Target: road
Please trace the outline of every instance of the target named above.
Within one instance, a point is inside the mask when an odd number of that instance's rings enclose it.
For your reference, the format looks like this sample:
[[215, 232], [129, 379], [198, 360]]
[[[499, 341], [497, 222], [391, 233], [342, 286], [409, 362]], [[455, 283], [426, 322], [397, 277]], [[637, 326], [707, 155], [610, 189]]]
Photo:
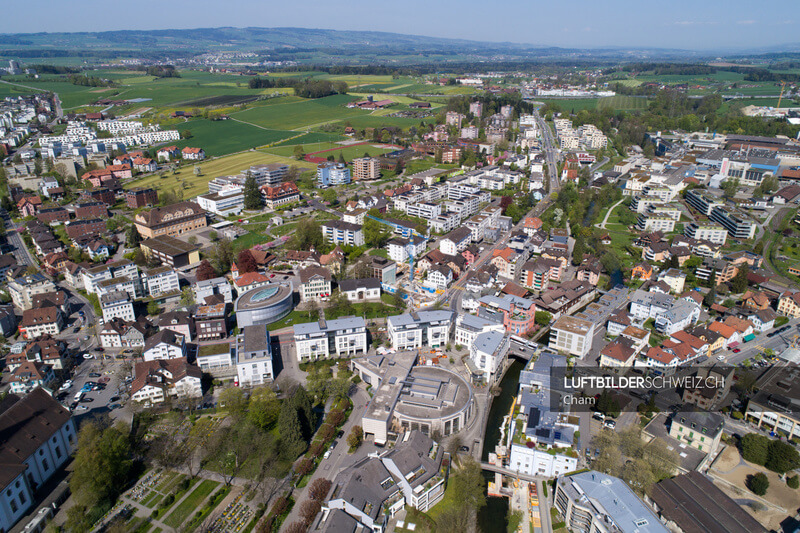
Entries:
[[594, 172], [607, 163], [610, 159], [606, 156], [601, 160], [597, 162], [590, 167], [590, 172]]
[[6, 229], [6, 234], [8, 242], [14, 247], [13, 253], [17, 260], [18, 264], [28, 266], [37, 264], [25, 245], [21, 235], [17, 226], [10, 217], [6, 210], [0, 208], [0, 217], [3, 221]]
[[537, 108], [535, 112], [540, 129], [542, 133], [542, 139], [544, 143], [544, 150], [550, 182], [550, 192], [557, 192], [560, 188], [560, 179], [558, 175], [558, 169], [557, 162], [560, 151], [557, 147], [551, 130]]

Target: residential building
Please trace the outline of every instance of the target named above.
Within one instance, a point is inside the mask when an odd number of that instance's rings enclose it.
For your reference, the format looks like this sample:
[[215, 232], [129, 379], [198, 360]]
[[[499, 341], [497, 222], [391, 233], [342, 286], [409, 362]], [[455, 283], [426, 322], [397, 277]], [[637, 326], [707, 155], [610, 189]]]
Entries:
[[380, 164], [378, 158], [366, 157], [352, 159], [353, 171], [353, 178], [355, 181], [379, 179], [380, 175]]
[[183, 358], [187, 356], [186, 346], [184, 337], [169, 329], [162, 329], [146, 340], [143, 353], [143, 358], [145, 362], [150, 361]]
[[634, 342], [625, 337], [619, 336], [604, 347], [600, 353], [600, 361], [599, 366], [603, 368], [619, 369], [633, 366], [633, 362], [638, 352], [634, 346]]
[[134, 379], [131, 385], [130, 398], [135, 402], [154, 404], [162, 403], [172, 396], [179, 400], [198, 398], [202, 398], [202, 388], [201, 384], [202, 370], [196, 366], [188, 363], [185, 357], [173, 359], [136, 362], [134, 369]]
[[218, 192], [196, 196], [197, 204], [203, 209], [211, 213], [224, 217], [234, 215], [238, 216], [244, 208], [244, 196], [243, 189], [237, 186], [231, 186], [222, 189]]
[[349, 357], [366, 353], [368, 347], [366, 323], [362, 317], [346, 317], [341, 319], [327, 320], [322, 319], [317, 322], [294, 325], [295, 349], [299, 362], [312, 361], [331, 356], [338, 357]]
[[726, 229], [731, 238], [738, 239], [752, 239], [755, 235], [757, 224], [751, 220], [747, 220], [744, 216], [736, 212], [731, 208], [727, 206], [715, 206], [711, 213], [710, 219], [719, 223]]
[[205, 159], [205, 152], [201, 148], [189, 147], [184, 147], [181, 151], [181, 155], [184, 160], [188, 160], [199, 161]]
[[699, 189], [694, 189], [686, 192], [685, 199], [688, 205], [689, 205], [706, 217], [710, 216], [714, 208], [724, 205], [724, 203], [721, 199], [713, 197], [706, 192]]
[[56, 285], [40, 273], [17, 277], [7, 285], [9, 293], [15, 306], [24, 311], [31, 309], [34, 296], [40, 294], [50, 293], [57, 290]]
[[225, 303], [232, 303], [233, 298], [231, 285], [226, 278], [221, 277], [202, 281], [197, 281], [192, 287], [195, 297], [195, 301], [199, 304], [205, 302], [208, 297], [216, 295], [220, 295]]
[[244, 387], [251, 387], [271, 383], [275, 377], [273, 366], [273, 355], [270, 335], [266, 325], [253, 325], [242, 328], [242, 333], [237, 337], [235, 345], [236, 351], [236, 361], [238, 381], [238, 385]]
[[318, 301], [324, 297], [329, 297], [332, 293], [332, 276], [328, 269], [320, 267], [309, 267], [300, 270], [298, 274], [300, 279], [300, 300], [306, 302], [311, 301]]
[[58, 307], [44, 307], [24, 310], [19, 326], [19, 333], [26, 339], [35, 339], [47, 335], [56, 335], [60, 333], [64, 325], [62, 313]]
[[155, 298], [170, 294], [176, 295], [180, 293], [180, 284], [177, 272], [170, 266], [165, 265], [146, 270], [142, 274], [141, 278], [145, 289], [150, 296]]
[[460, 227], [450, 232], [441, 239], [439, 248], [442, 253], [449, 255], [456, 255], [464, 251], [469, 245], [471, 243], [472, 233], [467, 227]]
[[177, 310], [162, 313], [157, 317], [159, 329], [163, 330], [165, 329], [170, 330], [182, 337], [187, 341], [192, 341], [194, 330], [192, 318], [188, 311]]
[[351, 179], [350, 169], [345, 165], [341, 163], [329, 162], [318, 165], [317, 174], [318, 186], [321, 188], [326, 188], [330, 186], [345, 185], [350, 183]]
[[704, 240], [721, 245], [725, 244], [728, 234], [725, 228], [721, 224], [709, 221], [707, 222], [693, 222], [685, 226], [684, 234], [688, 237], [698, 240]]
[[260, 190], [266, 206], [270, 209], [274, 209], [281, 205], [295, 202], [300, 200], [300, 192], [296, 184], [288, 182], [273, 186], [262, 186]]
[[381, 293], [381, 281], [377, 278], [367, 278], [363, 279], [343, 280], [338, 283], [339, 291], [346, 296], [349, 301], [355, 302], [375, 300], [379, 300]]
[[686, 276], [687, 275], [680, 270], [675, 268], [670, 268], [658, 274], [658, 280], [666, 283], [670, 287], [670, 291], [676, 294], [683, 293]]
[[269, 164], [263, 164], [253, 165], [244, 173], [249, 176], [254, 176], [256, 183], [259, 187], [271, 187], [276, 188], [280, 186], [284, 179], [289, 169], [289, 165], [278, 163], [273, 163]]
[[668, 529], [663, 525], [653, 511], [621, 479], [592, 470], [580, 473], [560, 476], [556, 482], [554, 498], [555, 507], [564, 518], [567, 529], [571, 531], [604, 532], [668, 533]]
[[100, 304], [102, 311], [104, 322], [108, 322], [115, 318], [119, 318], [128, 322], [133, 322], [136, 318], [134, 311], [133, 303], [128, 293], [121, 291], [114, 291], [105, 294], [100, 297]]
[[785, 292], [779, 296], [778, 301], [777, 310], [779, 314], [791, 318], [796, 318], [800, 317], [800, 292]]
[[413, 311], [407, 314], [397, 315], [388, 317], [387, 324], [387, 330], [394, 349], [399, 350], [411, 350], [429, 346], [433, 348], [440, 348], [446, 345], [449, 339], [453, 316], [453, 312], [441, 310], [431, 311]]
[[679, 441], [707, 454], [713, 454], [717, 449], [723, 432], [724, 420], [723, 415], [697, 409], [693, 411], [675, 413], [670, 421], [669, 435]]
[[198, 341], [202, 341], [222, 339], [228, 337], [227, 318], [227, 305], [223, 302], [214, 304], [200, 305], [195, 312], [194, 317], [194, 321], [195, 329]]
[[588, 353], [591, 348], [594, 334], [594, 323], [578, 318], [570, 316], [561, 316], [552, 324], [550, 338], [549, 347], [554, 350], [567, 353], [582, 358]]
[[360, 246], [364, 244], [364, 238], [361, 226], [344, 222], [339, 220], [329, 220], [321, 223], [321, 229], [324, 237], [328, 242], [336, 244], [352, 246]]
[[534, 301], [509, 294], [500, 296], [487, 295], [479, 298], [478, 316], [498, 322], [503, 322], [506, 332], [516, 335], [525, 335], [535, 327], [535, 316], [537, 307]]
[[507, 360], [507, 354], [510, 346], [508, 335], [503, 332], [493, 331], [486, 331], [478, 334], [470, 345], [469, 360], [472, 364], [467, 364], [473, 375], [473, 379], [486, 384], [493, 384], [499, 379]]
[[483, 333], [493, 331], [501, 333], [505, 333], [505, 326], [499, 322], [469, 314], [459, 314], [456, 318], [456, 325], [454, 335], [454, 341], [456, 345], [460, 345], [467, 349], [470, 349], [477, 336]]

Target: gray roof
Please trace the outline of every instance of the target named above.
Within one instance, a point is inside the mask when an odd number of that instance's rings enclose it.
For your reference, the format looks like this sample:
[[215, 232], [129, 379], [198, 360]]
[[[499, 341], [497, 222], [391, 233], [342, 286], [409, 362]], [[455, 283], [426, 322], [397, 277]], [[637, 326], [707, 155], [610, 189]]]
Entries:
[[490, 331], [488, 332], [480, 333], [473, 342], [473, 347], [485, 353], [494, 354], [502, 344], [504, 340], [504, 334], [496, 331]]
[[676, 413], [672, 420], [685, 427], [693, 428], [713, 439], [722, 430], [724, 423], [724, 419], [722, 415], [702, 410], [696, 409], [697, 410], [686, 412]]
[[454, 242], [460, 242], [468, 238], [471, 238], [471, 230], [462, 226], [455, 229], [450, 232], [443, 237], [443, 241], [445, 238]]
[[300, 324], [295, 324], [293, 327], [295, 335], [305, 335], [326, 332], [335, 332], [341, 330], [357, 328], [366, 328], [366, 323], [363, 317], [345, 317], [331, 320], [323, 320]]
[[367, 289], [379, 289], [381, 286], [381, 282], [376, 278], [367, 278], [365, 279], [361, 279], [343, 280], [338, 283], [340, 290], [345, 292], [355, 290], [360, 288]]
[[512, 304], [523, 309], [527, 309], [534, 305], [534, 301], [512, 295], [505, 295], [501, 297], [490, 295], [480, 298], [479, 302], [493, 307], [497, 307], [506, 311], [510, 312]]
[[629, 532], [647, 533], [651, 532], [668, 533], [667, 528], [662, 524], [654, 513], [621, 479], [591, 470], [586, 472], [559, 477], [559, 485], [565, 488], [571, 499], [584, 507], [593, 508], [595, 516], [600, 517], [604, 515], [615, 524], [620, 531]]
[[270, 354], [266, 357], [271, 359], [271, 344], [269, 332], [266, 325], [253, 325], [244, 327], [240, 338], [239, 349], [239, 355], [248, 359], [256, 359], [253, 357], [249, 357], [248, 354], [261, 351], [266, 351]]
[[459, 327], [474, 330], [482, 330], [485, 326], [499, 325], [500, 323], [496, 321], [470, 314], [463, 314], [460, 316]]
[[432, 310], [430, 311], [419, 311], [412, 313], [391, 316], [387, 319], [391, 327], [407, 326], [412, 325], [419, 325], [434, 322], [452, 320], [454, 312], [442, 310]]

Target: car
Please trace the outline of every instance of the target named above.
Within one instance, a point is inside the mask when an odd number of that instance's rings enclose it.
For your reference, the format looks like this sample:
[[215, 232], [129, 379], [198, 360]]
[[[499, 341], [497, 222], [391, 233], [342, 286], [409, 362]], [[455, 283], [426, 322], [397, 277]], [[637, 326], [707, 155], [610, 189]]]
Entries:
[[590, 447], [587, 447], [585, 451], [585, 455], [588, 460], [589, 457], [590, 459], [592, 455]]
[[337, 434], [337, 438], [341, 438], [344, 434], [344, 432], [343, 430], [339, 430]]
[[84, 411], [89, 410], [87, 409], [89, 408], [84, 405], [78, 405], [75, 410], [80, 411]]
[[103, 350], [103, 348], [101, 347], [95, 347], [93, 350], [93, 351], [98, 352], [102, 352]]
[[324, 459], [328, 459], [330, 456], [333, 450], [329, 449], [324, 453], [323, 458]]
[[741, 351], [742, 350], [738, 348], [734, 348], [733, 351], [733, 353], [740, 353]]
[[115, 396], [117, 395], [113, 396], [108, 400], [111, 402], [116, 402], [120, 400], [120, 396]]
[[113, 410], [116, 409], [121, 408], [121, 405], [118, 403], [113, 403], [108, 405], [109, 410]]
[[70, 384], [65, 383], [61, 385], [58, 390], [62, 392], [68, 391], [71, 386]]
[[[82, 357], [87, 360], [92, 359], [93, 359], [96, 357], [92, 354], [88, 353], [84, 353]], [[86, 336], [84, 340], [88, 340], [88, 335], [87, 337]]]
[[270, 274], [270, 279], [274, 278], [275, 276], [274, 272], [273, 274]]
[[94, 399], [90, 397], [84, 397], [79, 400], [80, 403], [90, 403], [94, 401]]
[[592, 419], [597, 420], [601, 422], [603, 422], [606, 416], [599, 412], [594, 412], [592, 416]]
[[92, 372], [87, 375], [92, 378], [97, 378], [101, 377], [101, 374], [96, 372]]
[[725, 356], [723, 355], [718, 355], [716, 360], [723, 361], [725, 360]]
[[79, 404], [77, 401], [75, 401], [71, 403], [69, 407], [70, 410], [74, 411]]
[[609, 419], [604, 422], [604, 427], [606, 428], [613, 429], [616, 427], [616, 423], [613, 419]]
[[468, 453], [470, 449], [469, 446], [461, 445], [463, 446], [459, 446], [458, 451]]
[[601, 451], [598, 447], [595, 451], [595, 457], [598, 457], [600, 455]]

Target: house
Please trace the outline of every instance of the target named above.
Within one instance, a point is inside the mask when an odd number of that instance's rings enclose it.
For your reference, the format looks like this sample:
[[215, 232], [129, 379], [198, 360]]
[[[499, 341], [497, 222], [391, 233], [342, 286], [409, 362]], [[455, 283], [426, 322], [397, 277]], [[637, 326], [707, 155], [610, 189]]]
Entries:
[[449, 339], [453, 316], [453, 312], [441, 310], [434, 310], [430, 311], [414, 311], [410, 313], [388, 317], [387, 324], [388, 335], [395, 350], [411, 350], [429, 346], [433, 348], [440, 348], [446, 345]]
[[689, 386], [683, 387], [682, 398], [683, 404], [696, 406], [701, 409], [709, 411], [716, 408], [729, 394], [731, 385], [734, 381], [734, 367], [726, 367], [715, 365], [711, 367], [699, 367], [695, 373], [692, 380], [687, 382]]
[[766, 332], [774, 327], [774, 322], [777, 317], [776, 313], [771, 309], [766, 309], [753, 312], [746, 317], [752, 323], [755, 330], [760, 333]]
[[737, 331], [732, 327], [721, 322], [712, 322], [707, 329], [718, 334], [724, 338], [724, 347], [728, 349], [736, 347], [738, 344], [742, 342], [742, 338], [738, 331]]
[[70, 412], [42, 388], [37, 388], [23, 397], [13, 394], [6, 397], [0, 408], [0, 432], [3, 436], [0, 446], [0, 462], [3, 466], [3, 476], [0, 481], [0, 530], [11, 531], [19, 520], [30, 511], [37, 500], [36, 491], [47, 483], [71, 457], [77, 445], [77, 431]]
[[146, 340], [143, 353], [144, 362], [170, 359], [185, 358], [187, 354], [185, 341], [184, 337], [169, 329], [162, 329], [154, 335]]
[[488, 331], [477, 334], [469, 348], [470, 352], [468, 367], [473, 375], [473, 379], [484, 384], [493, 384], [500, 378], [507, 359], [507, 354], [510, 347], [508, 335], [503, 332], [493, 331]]
[[269, 278], [266, 276], [258, 272], [248, 272], [234, 279], [234, 284], [237, 290], [240, 295], [249, 290], [269, 284]]
[[658, 276], [658, 280], [662, 281], [668, 285], [672, 293], [678, 294], [682, 292], [685, 284], [686, 274], [675, 268], [671, 268], [661, 272]]
[[787, 291], [779, 296], [777, 310], [779, 314], [791, 318], [796, 318], [800, 317], [800, 292], [796, 292], [792, 293]]
[[381, 283], [380, 279], [374, 278], [365, 278], [367, 279], [344, 280], [340, 281], [338, 285], [340, 292], [346, 296], [348, 300], [354, 302], [374, 300], [379, 300], [381, 292]]
[[42, 205], [42, 199], [38, 196], [27, 196], [20, 199], [17, 203], [17, 209], [22, 217], [35, 216]]
[[197, 366], [188, 363], [185, 357], [172, 359], [137, 362], [134, 368], [134, 379], [131, 385], [130, 395], [134, 402], [154, 404], [162, 403], [171, 397], [181, 400], [198, 398], [202, 397], [202, 388], [201, 384], [202, 372]]
[[159, 161], [168, 161], [179, 158], [181, 153], [175, 145], [164, 147], [159, 149], [156, 154]]
[[619, 311], [610, 316], [607, 323], [607, 331], [609, 336], [618, 336], [628, 327], [632, 324], [631, 318], [626, 311]]
[[446, 235], [440, 240], [439, 248], [442, 253], [449, 255], [455, 255], [465, 251], [471, 242], [472, 232], [464, 226], [457, 228]]
[[447, 265], [435, 265], [428, 269], [425, 284], [430, 287], [432, 287], [438, 291], [442, 291], [446, 290], [448, 285], [453, 282], [453, 271]]
[[560, 316], [551, 326], [551, 332], [550, 336], [549, 347], [554, 350], [567, 353], [582, 358], [588, 353], [591, 348], [594, 334], [594, 324], [590, 321], [571, 316]]
[[497, 296], [487, 295], [479, 298], [478, 316], [504, 324], [507, 332], [516, 335], [523, 335], [534, 329], [537, 305], [532, 300], [509, 295]]
[[209, 296], [220, 295], [224, 303], [232, 303], [233, 299], [233, 295], [231, 285], [225, 278], [220, 277], [196, 282], [192, 287], [194, 294], [196, 303], [204, 303]]
[[185, 311], [178, 310], [162, 313], [158, 317], [158, 325], [160, 330], [170, 330], [181, 336], [187, 341], [192, 341], [194, 328], [190, 314]]
[[123, 321], [132, 322], [136, 319], [132, 300], [127, 292], [119, 291], [115, 291], [104, 294], [100, 298], [100, 304], [102, 311], [104, 322], [108, 322], [116, 318], [122, 319]]
[[141, 172], [155, 172], [157, 169], [157, 164], [154, 160], [149, 158], [139, 157], [132, 160], [134, 170]]
[[697, 409], [689, 412], [677, 412], [670, 420], [669, 435], [679, 441], [707, 454], [713, 454], [718, 447], [723, 432], [724, 420], [723, 415]]
[[771, 308], [771, 303], [769, 298], [763, 292], [747, 290], [742, 296], [742, 307], [753, 310], [765, 310]]
[[125, 192], [126, 206], [132, 209], [138, 209], [138, 208], [150, 205], [154, 205], [158, 203], [158, 194], [156, 189], [150, 188], [145, 188], [137, 187], [139, 188], [130, 189]]
[[600, 352], [600, 360], [599, 365], [603, 368], [610, 368], [614, 369], [628, 367], [632, 366], [637, 353], [632, 340], [621, 336], [606, 345]]
[[274, 187], [266, 186], [262, 186], [260, 190], [265, 203], [268, 208], [273, 209], [279, 206], [300, 200], [300, 192], [296, 184], [290, 182], [286, 182]]
[[655, 317], [655, 327], [658, 332], [665, 335], [670, 335], [679, 330], [682, 330], [696, 323], [699, 318], [701, 307], [692, 302], [685, 300], [679, 300], [672, 302], [668, 310]]
[[185, 160], [199, 161], [205, 159], [205, 154], [204, 150], [200, 148], [188, 147], [184, 147], [181, 151], [181, 157]]
[[332, 276], [328, 269], [321, 267], [309, 267], [299, 271], [298, 274], [301, 282], [300, 287], [300, 297], [302, 302], [315, 301], [319, 301], [319, 299], [329, 297], [332, 293]]
[[26, 339], [35, 339], [47, 335], [56, 335], [61, 332], [64, 324], [62, 313], [58, 307], [52, 306], [51, 307], [37, 308], [25, 310], [19, 325], [19, 333]]
[[31, 361], [26, 360], [19, 365], [11, 374], [9, 381], [10, 385], [10, 391], [12, 394], [23, 395], [27, 394], [39, 387], [50, 388], [55, 380], [55, 375], [52, 367], [41, 362]]
[[236, 354], [237, 380], [238, 385], [242, 387], [249, 387], [261, 385], [272, 382], [275, 377], [273, 366], [273, 356], [271, 338], [266, 325], [253, 325], [244, 327], [241, 334], [236, 338], [235, 346]]

